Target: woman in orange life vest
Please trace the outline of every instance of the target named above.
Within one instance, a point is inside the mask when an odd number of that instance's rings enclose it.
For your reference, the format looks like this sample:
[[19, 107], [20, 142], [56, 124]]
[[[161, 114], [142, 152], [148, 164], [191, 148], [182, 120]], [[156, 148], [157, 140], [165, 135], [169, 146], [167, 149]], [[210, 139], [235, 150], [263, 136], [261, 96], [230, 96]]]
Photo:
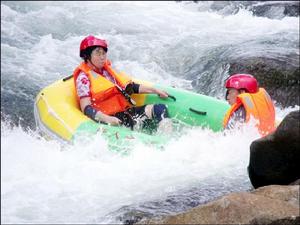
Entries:
[[107, 50], [108, 50], [106, 41], [90, 35], [83, 39], [80, 45], [80, 57], [84, 59], [84, 60], [75, 70], [73, 74], [77, 95], [81, 110], [84, 114], [95, 121], [107, 123], [113, 125], [120, 125], [122, 124], [133, 129], [133, 127], [138, 121], [142, 121], [142, 127], [145, 127], [149, 121], [158, 125], [163, 124], [163, 121], [167, 120], [168, 114], [167, 107], [163, 104], [154, 104], [135, 107], [129, 95], [133, 93], [153, 93], [157, 94], [162, 98], [168, 98], [168, 93], [154, 88], [132, 82], [129, 78], [115, 72], [112, 68], [110, 63], [107, 59]]
[[264, 88], [258, 88], [258, 84], [256, 79], [252, 75], [248, 74], [234, 74], [227, 79], [225, 85], [227, 89], [226, 95], [226, 99], [231, 106], [224, 118], [224, 122], [223, 124], [226, 129], [230, 129], [234, 127], [237, 123], [242, 122], [248, 122], [252, 116], [257, 121], [256, 125], [261, 135], [264, 136], [270, 133], [275, 130], [275, 113], [274, 106], [271, 99], [269, 95]]

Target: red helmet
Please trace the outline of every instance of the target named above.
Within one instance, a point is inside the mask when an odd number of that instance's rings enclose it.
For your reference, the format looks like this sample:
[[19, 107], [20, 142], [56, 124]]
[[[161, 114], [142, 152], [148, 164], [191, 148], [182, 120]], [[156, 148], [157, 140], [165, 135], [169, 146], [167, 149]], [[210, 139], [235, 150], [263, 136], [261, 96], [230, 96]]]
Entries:
[[83, 57], [84, 55], [83, 53], [88, 47], [97, 46], [103, 47], [107, 52], [107, 44], [105, 40], [97, 38], [91, 35], [88, 36], [81, 41], [80, 48], [80, 57]]
[[249, 93], [253, 93], [257, 92], [258, 88], [258, 84], [257, 81], [252, 75], [248, 74], [234, 74], [227, 79], [225, 85], [226, 88], [234, 88], [238, 90], [241, 89], [246, 89]]

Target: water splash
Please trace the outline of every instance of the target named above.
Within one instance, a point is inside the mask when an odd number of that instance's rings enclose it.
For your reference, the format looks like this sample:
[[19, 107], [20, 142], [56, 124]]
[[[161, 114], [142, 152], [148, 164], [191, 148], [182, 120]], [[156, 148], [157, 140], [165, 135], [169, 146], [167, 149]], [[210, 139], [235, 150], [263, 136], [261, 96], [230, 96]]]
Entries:
[[[88, 143], [78, 143], [74, 145], [62, 146], [59, 142], [46, 140], [33, 131], [26, 131], [19, 127], [9, 127], [6, 122], [2, 122], [1, 145], [1, 195], [2, 201], [1, 212], [5, 223], [47, 223], [80, 223], [119, 222], [120, 218], [127, 219], [126, 215], [130, 212], [140, 211], [144, 214], [161, 215], [180, 211], [215, 198], [222, 194], [238, 190], [246, 190], [251, 188], [246, 169], [249, 158], [249, 147], [252, 141], [260, 136], [253, 127], [236, 130], [225, 133], [215, 133], [210, 130], [198, 128], [187, 130], [182, 137], [168, 144], [163, 152], [137, 143], [131, 154], [125, 157], [109, 151], [106, 143], [102, 137], [97, 135]], [[170, 198], [177, 202], [176, 206], [169, 204]], [[197, 197], [198, 190], [201, 190], [202, 195]], [[184, 205], [179, 202], [190, 202]]]
[[[124, 222], [136, 212], [143, 216], [163, 215], [181, 211], [215, 198], [227, 192], [251, 189], [246, 170], [249, 156], [249, 144], [259, 135], [253, 131], [234, 131], [225, 135], [201, 129], [192, 129], [179, 139], [169, 144], [164, 151], [158, 151], [147, 146], [137, 144], [129, 156], [125, 157], [110, 152], [104, 139], [100, 136], [95, 136], [92, 142], [63, 146], [59, 142], [46, 140], [35, 131], [33, 115], [33, 102], [37, 92], [47, 85], [70, 74], [79, 63], [78, 46], [84, 36], [91, 34], [108, 39], [109, 46], [109, 56], [116, 68], [140, 79], [150, 79], [155, 82], [179, 87], [195, 91], [203, 91], [216, 97], [222, 97], [222, 85], [228, 69], [224, 61], [229, 58], [247, 55], [256, 55], [271, 54], [275, 57], [281, 57], [279, 53], [292, 52], [299, 53], [299, 18], [286, 17], [280, 20], [256, 17], [244, 7], [237, 12], [226, 14], [205, 9], [203, 4], [198, 5], [201, 10], [194, 4], [168, 2], [87, 2], [83, 4], [76, 2], [9, 2], [1, 1], [1, 192], [1, 217], [4, 223], [117, 223]], [[201, 77], [205, 78], [203, 90], [196, 90], [191, 83]], [[282, 117], [295, 108], [282, 109], [277, 107], [275, 112]], [[90, 16], [94, 20], [86, 20]]]

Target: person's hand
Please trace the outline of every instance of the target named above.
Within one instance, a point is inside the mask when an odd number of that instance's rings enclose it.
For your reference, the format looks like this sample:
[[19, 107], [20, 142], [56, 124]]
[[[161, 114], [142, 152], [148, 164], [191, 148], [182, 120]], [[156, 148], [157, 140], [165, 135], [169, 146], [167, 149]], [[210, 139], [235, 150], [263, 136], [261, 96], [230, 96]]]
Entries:
[[168, 96], [169, 96], [167, 92], [159, 90], [157, 90], [157, 95], [158, 93], [159, 97], [164, 98], [168, 98]]
[[121, 120], [120, 120], [116, 117], [107, 115], [99, 111], [98, 111], [95, 117], [96, 120], [100, 122], [101, 121], [108, 124], [113, 125], [120, 125], [122, 123]]

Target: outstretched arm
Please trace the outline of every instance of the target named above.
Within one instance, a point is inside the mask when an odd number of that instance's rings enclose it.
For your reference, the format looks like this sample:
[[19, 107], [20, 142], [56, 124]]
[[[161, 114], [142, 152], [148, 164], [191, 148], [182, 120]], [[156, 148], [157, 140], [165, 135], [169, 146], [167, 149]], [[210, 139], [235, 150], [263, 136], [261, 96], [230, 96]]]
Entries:
[[141, 84], [139, 88], [139, 93], [143, 94], [150, 93], [158, 94], [161, 98], [167, 98], [169, 96], [167, 92], [157, 89], [153, 87], [149, 87]]

